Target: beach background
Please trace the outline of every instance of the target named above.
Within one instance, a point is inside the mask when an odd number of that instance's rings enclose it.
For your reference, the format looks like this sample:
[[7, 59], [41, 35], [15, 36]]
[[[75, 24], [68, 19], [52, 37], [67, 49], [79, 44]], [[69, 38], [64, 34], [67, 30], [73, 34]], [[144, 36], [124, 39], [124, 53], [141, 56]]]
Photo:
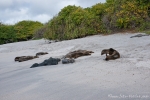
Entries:
[[[84, 38], [62, 41], [53, 43], [49, 43], [49, 41], [44, 39], [21, 42], [12, 43], [0, 45], [0, 100], [118, 100], [122, 99], [129, 100], [150, 100], [150, 40], [150, 36], [148, 36], [129, 38], [140, 33], [116, 33], [118, 34], [106, 35], [99, 35], [89, 36]], [[80, 57], [75, 59], [75, 63], [69, 64], [62, 64], [60, 61], [58, 65], [52, 65], [33, 68], [29, 68], [35, 63], [40, 63], [47, 59], [51, 57], [58, 58], [62, 57], [68, 53], [75, 50], [79, 50], [80, 49], [85, 50], [89, 50], [93, 51], [92, 55]], [[105, 55], [101, 55], [101, 51], [104, 49], [108, 49], [113, 48], [120, 52], [121, 58], [115, 60], [105, 61]], [[14, 59], [17, 56], [26, 56], [30, 55], [34, 56], [38, 52], [47, 52], [50, 54], [40, 56], [40, 57], [32, 60], [21, 62], [15, 62]], [[139, 34], [144, 34], [143, 32]]]

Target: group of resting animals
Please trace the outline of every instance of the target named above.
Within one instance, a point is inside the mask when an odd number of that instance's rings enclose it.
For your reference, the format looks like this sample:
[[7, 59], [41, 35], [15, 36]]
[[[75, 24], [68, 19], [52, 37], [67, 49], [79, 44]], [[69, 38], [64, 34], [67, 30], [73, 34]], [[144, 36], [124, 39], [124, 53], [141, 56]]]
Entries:
[[[92, 55], [90, 54], [95, 52], [92, 51], [82, 50], [78, 50], [76, 51], [70, 52], [67, 54], [62, 58], [64, 63], [65, 63], [66, 59], [69, 59], [67, 60], [71, 59], [75, 59], [82, 56]], [[120, 58], [120, 55], [118, 51], [112, 48], [108, 48], [110, 49], [104, 49], [101, 51], [101, 55], [106, 54], [106, 58], [105, 59], [106, 61], [111, 60], [117, 59]], [[34, 56], [23, 56], [15, 57], [15, 59], [13, 60], [20, 62], [26, 61], [29, 60], [36, 58], [39, 58], [40, 55], [44, 55], [49, 53], [46, 52], [39, 52]]]
[[[77, 51], [70, 52], [64, 56], [64, 57], [60, 59], [61, 58], [54, 58], [50, 57], [50, 58], [45, 60], [41, 63], [35, 63], [29, 68], [32, 68], [41, 66], [52, 65], [57, 65], [59, 61], [63, 60], [62, 61], [62, 63], [65, 64], [70, 63], [74, 63], [76, 58], [83, 56], [91, 55], [91, 53], [95, 53], [93, 51], [81, 50], [75, 50]], [[110, 49], [104, 49], [101, 51], [101, 55], [107, 54], [106, 55], [105, 61], [106, 59], [106, 61], [110, 60], [114, 60], [120, 58], [120, 55], [118, 51], [112, 48], [108, 48]], [[29, 60], [36, 58], [39, 58], [40, 55], [44, 55], [49, 53], [46, 52], [39, 52], [34, 56], [23, 56], [15, 57], [15, 59], [13, 60], [20, 62], [26, 61]], [[146, 36], [150, 36], [146, 34], [147, 35], [143, 34], [138, 34], [134, 36], [132, 36], [129, 38], [139, 37]]]
[[[101, 55], [106, 54], [106, 58], [105, 59], [106, 61], [110, 60], [114, 60], [120, 58], [120, 55], [118, 51], [112, 48], [108, 48], [110, 49], [104, 49], [101, 51]], [[80, 50], [76, 50], [78, 51], [74, 51], [69, 53], [64, 57], [66, 58], [70, 58], [70, 59], [74, 58], [75, 59], [81, 56], [86, 55], [92, 55], [90, 54], [95, 52], [92, 51]]]

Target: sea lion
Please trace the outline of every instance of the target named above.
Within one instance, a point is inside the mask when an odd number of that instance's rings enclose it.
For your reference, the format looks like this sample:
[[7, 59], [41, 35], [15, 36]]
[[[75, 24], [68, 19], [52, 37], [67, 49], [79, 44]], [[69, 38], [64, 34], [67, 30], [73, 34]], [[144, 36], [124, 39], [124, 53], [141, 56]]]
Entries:
[[74, 58], [75, 59], [82, 56], [92, 55], [90, 54], [95, 52], [92, 51], [82, 50], [78, 50], [76, 51], [70, 52], [67, 54], [66, 54], [64, 58], [70, 58], [70, 59]]
[[15, 61], [19, 61], [19, 58], [24, 57], [26, 56], [18, 56], [20, 57], [15, 57], [14, 61], [15, 59]]
[[36, 53], [36, 57], [37, 56], [48, 54], [47, 52], [40, 52]]
[[106, 57], [109, 53], [109, 49], [104, 49], [101, 51], [101, 55], [106, 54]]
[[19, 58], [19, 60], [17, 61], [21, 62], [29, 60], [36, 58], [38, 58], [38, 56], [27, 56]]
[[15, 61], [21, 62], [29, 60], [36, 58], [38, 58], [38, 56], [22, 56], [18, 57], [15, 57]]
[[[106, 61], [110, 60], [114, 60], [115, 59], [120, 58], [120, 55], [118, 51], [112, 48], [108, 49], [106, 49], [102, 50], [101, 55], [106, 54], [106, 58], [105, 59]], [[107, 55], [108, 54], [110, 55]]]

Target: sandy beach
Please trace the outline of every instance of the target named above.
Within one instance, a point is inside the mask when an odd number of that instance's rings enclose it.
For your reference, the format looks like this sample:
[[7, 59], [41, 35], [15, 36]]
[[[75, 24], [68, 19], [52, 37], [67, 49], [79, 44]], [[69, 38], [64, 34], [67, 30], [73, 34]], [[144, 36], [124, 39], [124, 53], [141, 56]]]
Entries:
[[[99, 35], [90, 36], [83, 38], [70, 40], [53, 43], [49, 43], [49, 41], [44, 39], [38, 40], [34, 40], [23, 42], [19, 42], [1, 45], [0, 46], [0, 100], [150, 100], [150, 36], [147, 36], [131, 38], [130, 37], [140, 33], [116, 33], [118, 34], [106, 35], [107, 36]], [[80, 57], [75, 59], [75, 63], [66, 64], [62, 64], [60, 61], [58, 65], [45, 66], [34, 68], [29, 68], [35, 63], [40, 63], [47, 59], [51, 57], [57, 58], [61, 58], [66, 54], [72, 51], [81, 49], [84, 50], [89, 50], [93, 51], [92, 55]], [[105, 61], [105, 55], [101, 55], [101, 51], [104, 49], [108, 49], [113, 48], [120, 52], [121, 58], [115, 60]], [[38, 52], [47, 52], [50, 54], [40, 56], [40, 57], [32, 60], [21, 62], [15, 62], [14, 59], [17, 56], [23, 56], [34, 55]]]

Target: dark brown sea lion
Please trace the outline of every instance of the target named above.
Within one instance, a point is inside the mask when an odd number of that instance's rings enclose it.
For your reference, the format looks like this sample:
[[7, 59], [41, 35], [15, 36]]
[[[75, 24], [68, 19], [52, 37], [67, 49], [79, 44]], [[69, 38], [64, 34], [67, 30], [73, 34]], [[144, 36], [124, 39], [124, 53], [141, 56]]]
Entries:
[[[105, 59], [106, 61], [111, 60], [117, 59], [120, 58], [120, 53], [116, 50], [112, 48], [108, 49], [106, 49], [102, 50], [101, 55], [106, 54], [106, 58]], [[108, 54], [109, 54], [109, 55], [108, 56]]]
[[48, 54], [47, 52], [40, 52], [36, 53], [36, 57], [37, 56]]
[[38, 56], [18, 56], [20, 57], [15, 57], [15, 61], [21, 62], [29, 60], [36, 58], [38, 58]]
[[18, 56], [20, 57], [15, 57], [14, 61], [15, 59], [15, 61], [19, 61], [19, 58], [24, 57], [26, 56]]
[[75, 59], [82, 56], [92, 55], [90, 54], [95, 52], [92, 51], [82, 50], [78, 50], [76, 51], [70, 52], [67, 54], [66, 54], [64, 58], [72, 58], [70, 59], [74, 58]]

